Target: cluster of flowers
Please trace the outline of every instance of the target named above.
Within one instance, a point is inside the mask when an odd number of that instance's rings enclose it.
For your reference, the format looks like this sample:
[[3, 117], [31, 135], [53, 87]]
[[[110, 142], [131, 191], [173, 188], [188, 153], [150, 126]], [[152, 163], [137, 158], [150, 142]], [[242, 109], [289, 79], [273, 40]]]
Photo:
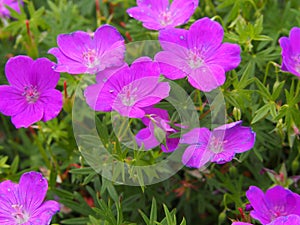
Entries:
[[[151, 0], [137, 0], [137, 6], [127, 10], [129, 15], [143, 22], [143, 26], [149, 29], [159, 30], [159, 41], [163, 50], [155, 55], [154, 60], [147, 57], [138, 58], [130, 66], [124, 62], [124, 58], [126, 49], [123, 37], [115, 28], [109, 25], [104, 25], [98, 28], [92, 35], [86, 32], [79, 31], [69, 34], [60, 34], [57, 39], [58, 48], [53, 48], [48, 51], [57, 58], [57, 65], [45, 58], [41, 58], [34, 60], [26, 56], [17, 56], [9, 59], [5, 68], [5, 72], [9, 85], [0, 85], [0, 113], [12, 117], [12, 122], [16, 128], [27, 127], [40, 120], [47, 121], [52, 119], [58, 115], [62, 108], [63, 101], [61, 92], [55, 89], [59, 79], [59, 72], [66, 72], [72, 74], [96, 74], [96, 84], [87, 87], [84, 94], [88, 105], [93, 109], [97, 111], [109, 112], [113, 110], [126, 117], [141, 119], [146, 127], [138, 132], [136, 139], [139, 146], [149, 149], [161, 145], [154, 132], [157, 127], [166, 133], [166, 145], [161, 147], [164, 152], [173, 152], [179, 144], [188, 144], [181, 161], [188, 167], [201, 168], [209, 162], [224, 163], [232, 160], [236, 153], [241, 153], [249, 150], [253, 147], [255, 140], [255, 134], [250, 127], [241, 127], [242, 121], [233, 122], [216, 128], [211, 131], [206, 128], [195, 128], [184, 134], [182, 138], [169, 138], [169, 135], [178, 131], [170, 126], [168, 111], [155, 108], [156, 104], [169, 96], [170, 88], [169, 83], [160, 81], [161, 74], [166, 78], [172, 80], [186, 78], [193, 87], [202, 91], [208, 92], [224, 84], [226, 78], [225, 73], [237, 67], [241, 61], [239, 45], [223, 42], [224, 31], [221, 25], [208, 18], [203, 18], [196, 21], [190, 26], [189, 30], [174, 28], [187, 22], [194, 12], [198, 5], [198, 0], [174, 0], [170, 6], [168, 0], [155, 1]], [[4, 210], [0, 211], [0, 221], [22, 224], [29, 222], [33, 224], [49, 224], [51, 217], [59, 208], [55, 201], [42, 202], [47, 190], [47, 182], [38, 173], [32, 172], [22, 175], [19, 186], [8, 181], [0, 183], [0, 203], [4, 206]], [[282, 70], [288, 71], [300, 77], [300, 28], [292, 28], [289, 38], [285, 37], [280, 39], [283, 59]], [[286, 216], [282, 213], [283, 207], [275, 194], [271, 197], [278, 201], [271, 205], [262, 205], [261, 202], [268, 202], [257, 189], [251, 187], [247, 194], [254, 209], [251, 215], [266, 225], [279, 215]], [[16, 1], [0, 0], [1, 15], [10, 16], [7, 10], [2, 7], [5, 4], [17, 10]], [[289, 204], [297, 199], [296, 194], [288, 194], [287, 200]], [[260, 196], [258, 204], [251, 196], [253, 192]], [[296, 216], [289, 216], [279, 220], [297, 220]], [[35, 184], [38, 190], [29, 192], [28, 187], [32, 189]], [[267, 211], [270, 207], [276, 211]], [[242, 224], [236, 221], [235, 225]], [[183, 123], [178, 127], [184, 127]]]
[[[267, 190], [265, 194], [258, 188], [252, 185], [246, 193], [246, 195], [250, 203], [252, 209], [250, 213], [252, 218], [257, 220], [263, 225], [300, 225], [300, 196], [293, 192], [280, 186], [276, 186], [271, 188]], [[233, 225], [252, 225], [251, 223], [245, 222], [233, 222]]]

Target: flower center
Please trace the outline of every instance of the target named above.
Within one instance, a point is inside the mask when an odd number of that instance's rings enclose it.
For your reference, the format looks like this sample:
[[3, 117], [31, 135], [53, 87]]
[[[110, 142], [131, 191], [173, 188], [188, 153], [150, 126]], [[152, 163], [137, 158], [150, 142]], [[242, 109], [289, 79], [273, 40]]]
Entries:
[[167, 10], [160, 13], [159, 18], [160, 23], [162, 26], [166, 26], [172, 24], [173, 20], [172, 22], [172, 15], [171, 10], [170, 12], [167, 8]]
[[204, 64], [204, 61], [202, 57], [192, 51], [190, 51], [188, 55], [188, 65], [191, 67], [189, 68], [196, 69], [200, 67]]
[[211, 136], [209, 142], [208, 148], [214, 153], [217, 154], [222, 152], [224, 148], [223, 145], [228, 141], [226, 140], [220, 139], [219, 137]]
[[23, 206], [21, 205], [16, 204], [11, 206], [15, 211], [12, 214], [12, 215], [15, 219], [16, 224], [22, 224], [28, 222], [28, 221], [30, 217], [28, 213], [23, 210]]
[[29, 85], [24, 87], [24, 91], [22, 95], [25, 96], [27, 102], [30, 103], [34, 103], [39, 99], [40, 95], [41, 94], [37, 91], [37, 87], [32, 85]]
[[100, 62], [98, 58], [95, 50], [93, 49], [89, 49], [88, 51], [83, 53], [83, 60], [85, 65], [89, 68], [93, 68], [100, 64]]
[[123, 104], [126, 106], [132, 106], [135, 102], [137, 98], [137, 93], [136, 93], [138, 89], [136, 88], [138, 87], [132, 87], [131, 83], [130, 85], [128, 85], [124, 87], [119, 95]]

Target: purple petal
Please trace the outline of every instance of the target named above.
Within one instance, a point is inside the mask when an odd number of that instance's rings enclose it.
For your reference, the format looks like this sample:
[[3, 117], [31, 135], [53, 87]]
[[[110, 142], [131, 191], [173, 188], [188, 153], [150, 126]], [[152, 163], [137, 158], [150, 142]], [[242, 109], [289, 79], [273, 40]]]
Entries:
[[[151, 115], [152, 118], [155, 119], [158, 117], [158, 118], [169, 121], [169, 118], [168, 111], [163, 109], [157, 108], [156, 108], [152, 105], [144, 108], [143, 107], [144, 112], [149, 115]], [[150, 119], [148, 117], [144, 117], [142, 120], [142, 121], [147, 127], [150, 122]]]
[[296, 27], [293, 27], [290, 32], [289, 36], [291, 47], [291, 48], [293, 55], [295, 55], [300, 54], [300, 28]]
[[13, 216], [12, 215], [15, 211], [16, 210], [12, 208], [12, 205], [16, 205], [20, 204], [18, 190], [18, 184], [16, 184], [8, 180], [9, 181], [4, 181], [0, 183], [0, 206], [1, 204], [0, 211], [0, 223], [2, 224], [6, 224], [9, 220], [13, 225], [15, 221], [15, 220]]
[[41, 173], [35, 172], [27, 172], [22, 175], [19, 182], [19, 197], [22, 204], [26, 209], [30, 213], [34, 212], [37, 208], [39, 208], [42, 203], [43, 202], [47, 192], [48, 188], [48, 184], [47, 180], [43, 177]]
[[57, 65], [54, 66], [54, 70], [57, 72], [67, 72], [71, 74], [77, 74], [86, 73], [87, 69], [86, 66], [83, 65], [82, 62], [77, 61], [70, 58], [63, 54], [62, 51], [59, 50], [59, 48], [52, 48], [47, 52], [50, 54], [54, 55], [57, 59]]
[[198, 146], [200, 145], [204, 147], [204, 146], [206, 147], [208, 143], [209, 138], [211, 133], [208, 128], [195, 128], [193, 129], [185, 134], [184, 134], [180, 140], [180, 143], [189, 144], [197, 144]]
[[267, 190], [265, 195], [266, 203], [269, 209], [271, 209], [275, 214], [276, 212], [277, 217], [291, 214], [295, 214], [300, 215], [300, 197], [299, 195], [292, 192], [291, 191], [280, 186], [276, 186], [272, 188]]
[[219, 65], [223, 67], [226, 72], [235, 68], [240, 64], [241, 58], [240, 54], [241, 50], [239, 45], [235, 44], [224, 43], [215, 51], [214, 55], [213, 55], [209, 58], [206, 61], [207, 64], [215, 64]]
[[166, 140], [166, 146], [162, 145], [161, 146], [162, 151], [167, 153], [172, 152], [176, 150], [178, 146], [180, 138], [171, 138], [167, 137], [170, 135], [167, 135]]
[[246, 195], [251, 204], [254, 209], [255, 210], [251, 211], [251, 216], [255, 219], [259, 220], [262, 224], [267, 224], [272, 221], [270, 219], [272, 215], [270, 212], [268, 206], [267, 208], [265, 197], [263, 191], [258, 188], [254, 186], [250, 186], [248, 192], [247, 190]]
[[5, 73], [8, 81], [10, 85], [15, 87], [23, 91], [24, 87], [28, 85], [30, 85], [30, 78], [31, 68], [34, 62], [30, 57], [26, 56], [20, 56], [22, 55], [10, 58], [6, 64], [5, 69]]
[[106, 68], [106, 69], [101, 71], [97, 73], [96, 79], [97, 83], [102, 84], [100, 83], [105, 83], [108, 79], [116, 73], [123, 69], [125, 68], [123, 67], [127, 67], [128, 69], [128, 66], [125, 62], [122, 66], [118, 67], [114, 67]]
[[151, 10], [155, 11], [163, 11], [167, 9], [169, 5], [169, 1], [167, 0], [137, 0], [137, 5], [140, 7], [153, 9]]
[[254, 224], [243, 222], [233, 222], [232, 225], [252, 225]]
[[141, 79], [145, 77], [148, 77], [153, 76], [158, 78], [160, 75], [160, 68], [158, 63], [156, 62], [148, 61], [147, 58], [143, 57], [142, 58], [141, 60], [140, 58], [136, 60], [131, 64], [130, 68], [132, 76], [133, 79], [131, 80]]
[[55, 64], [48, 59], [46, 58], [38, 58], [40, 59], [35, 60], [32, 66], [32, 67], [30, 75], [30, 83], [35, 86], [37, 86], [39, 91], [41, 91], [49, 89], [54, 89], [56, 86], [60, 78], [60, 74], [59, 73], [54, 71], [52, 68]]
[[35, 103], [31, 104], [27, 104], [26, 108], [24, 108], [24, 110], [15, 115], [13, 115], [11, 119], [16, 128], [20, 128], [23, 127], [27, 128], [34, 123], [40, 121], [43, 117], [44, 110], [42, 109], [44, 108], [42, 104], [38, 101]]
[[183, 164], [189, 167], [196, 168], [200, 168], [206, 165], [210, 160], [212, 156], [212, 154], [211, 152], [206, 150], [206, 146], [191, 145], [187, 147], [187, 148], [183, 154], [182, 159]]
[[187, 23], [190, 18], [193, 14], [195, 10], [198, 5], [198, 1], [192, 0], [173, 0], [172, 4], [171, 5], [170, 10], [172, 13], [174, 17], [173, 18], [173, 25], [176, 26], [181, 25]]
[[181, 48], [179, 47], [188, 48], [187, 40], [188, 30], [176, 28], [167, 28], [169, 29], [164, 29], [159, 32], [159, 40], [162, 47], [164, 51], [169, 51], [173, 52], [174, 48], [174, 46], [176, 50], [176, 45], [178, 45], [179, 51]]
[[43, 92], [42, 95], [40, 97], [39, 102], [41, 102], [43, 104], [44, 108], [44, 112], [42, 120], [45, 122], [54, 118], [59, 114], [61, 110], [63, 105], [63, 101], [62, 94], [61, 92], [55, 89], [54, 89]]
[[115, 48], [121, 47], [122, 45], [124, 51], [122, 55], [124, 57], [125, 52], [124, 39], [115, 27], [108, 25], [103, 25], [96, 30], [94, 34], [94, 38], [95, 46], [97, 50], [99, 56], [104, 54], [108, 51], [110, 51]]
[[52, 217], [55, 214], [60, 210], [60, 206], [58, 202], [50, 200], [45, 202], [34, 211], [29, 221], [28, 222], [32, 225], [37, 225], [46, 224], [44, 225], [50, 224]]
[[205, 92], [209, 92], [224, 84], [225, 80], [226, 80], [225, 73], [224, 69], [221, 66], [217, 65], [211, 65], [207, 66], [203, 66], [199, 68], [192, 71], [188, 76], [188, 80], [191, 85], [196, 88], [200, 90]]
[[[95, 84], [87, 87], [84, 92], [84, 95], [86, 99], [87, 104], [93, 109], [97, 111], [101, 111], [108, 112], [112, 110], [112, 104], [115, 98], [115, 96], [113, 92], [112, 94], [108, 88], [108, 92], [106, 91], [101, 92], [104, 88], [102, 87], [105, 85], [101, 84]], [[107, 90], [107, 86], [105, 89], [106, 90]], [[114, 91], [112, 88], [111, 91]]]
[[13, 87], [5, 85], [1, 85], [0, 88], [0, 112], [5, 115], [8, 116], [13, 116], [24, 111], [27, 106], [28, 102], [27, 104], [25, 97], [23, 96], [21, 91]]
[[203, 58], [207, 58], [214, 54], [215, 54], [215, 52], [220, 46], [222, 42], [224, 34], [224, 30], [220, 24], [208, 18], [203, 18], [198, 20], [192, 24], [189, 30], [188, 39], [188, 45], [190, 49], [194, 49], [195, 48], [201, 50], [201, 55], [202, 53]]
[[218, 164], [223, 164], [227, 162], [230, 162], [233, 158], [235, 155], [235, 151], [234, 153], [233, 149], [226, 149], [224, 148], [221, 152], [214, 154], [213, 159], [212, 157], [211, 162], [214, 162]]
[[58, 46], [62, 53], [68, 57], [78, 62], [82, 62], [83, 60], [83, 53], [88, 51], [90, 49], [94, 49], [94, 47], [91, 36], [87, 33], [82, 31], [77, 31], [70, 34], [62, 34], [58, 36], [57, 41]]
[[296, 215], [287, 215], [289, 216], [284, 216], [280, 217], [273, 221], [269, 224], [267, 225], [299, 225], [300, 223], [300, 217]]
[[145, 150], [148, 150], [153, 148], [159, 145], [160, 143], [156, 138], [154, 132], [154, 130], [147, 127], [140, 130], [136, 135], [136, 139], [138, 146], [144, 146]]

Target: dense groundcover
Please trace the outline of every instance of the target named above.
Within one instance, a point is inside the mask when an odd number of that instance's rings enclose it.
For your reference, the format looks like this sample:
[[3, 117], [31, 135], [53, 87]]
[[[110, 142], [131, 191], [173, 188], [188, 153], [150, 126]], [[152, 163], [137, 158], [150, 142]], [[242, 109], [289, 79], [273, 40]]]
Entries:
[[59, 0], [0, 0], [0, 225], [46, 225], [50, 224], [119, 225], [127, 224], [196, 225], [300, 225], [300, 166], [300, 2], [295, 0]]

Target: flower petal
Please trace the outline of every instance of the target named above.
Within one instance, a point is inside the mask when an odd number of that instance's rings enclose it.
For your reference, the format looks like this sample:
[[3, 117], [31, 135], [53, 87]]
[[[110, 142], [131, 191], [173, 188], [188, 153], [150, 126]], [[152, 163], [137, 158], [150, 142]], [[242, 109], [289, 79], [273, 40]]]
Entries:
[[170, 52], [177, 51], [176, 46], [177, 44], [180, 51], [182, 49], [179, 47], [188, 48], [187, 38], [188, 32], [188, 30], [176, 28], [167, 28], [169, 29], [164, 29], [159, 32], [159, 40], [160, 44], [165, 51], [172, 51]]
[[57, 37], [57, 43], [59, 48], [62, 52], [63, 54], [72, 59], [78, 62], [82, 62], [83, 60], [83, 53], [88, 51], [90, 49], [94, 49], [94, 45], [92, 41], [91, 37], [88, 33], [81, 31], [77, 31], [70, 34], [62, 34]]
[[43, 105], [39, 103], [39, 101], [35, 102], [37, 103], [29, 104], [27, 104], [27, 105], [22, 112], [20, 112], [17, 114], [12, 116], [11, 121], [12, 119], [12, 122], [15, 126], [17, 128], [25, 127], [26, 128], [33, 124], [34, 123], [40, 121], [43, 117]]
[[291, 48], [293, 55], [299, 55], [300, 53], [300, 28], [296, 27], [293, 27], [290, 32], [289, 36], [291, 47]]
[[196, 88], [200, 90], [205, 92], [209, 92], [224, 84], [225, 80], [226, 80], [225, 73], [224, 69], [221, 66], [217, 65], [211, 65], [207, 66], [203, 66], [199, 68], [192, 71], [188, 76], [188, 80], [191, 85]]
[[55, 89], [51, 89], [53, 90], [50, 90], [43, 92], [39, 99], [39, 103], [40, 102], [43, 104], [44, 108], [43, 112], [43, 116], [42, 120], [45, 122], [54, 118], [59, 114], [61, 110], [63, 105], [63, 101], [62, 94], [61, 92]]
[[136, 135], [136, 139], [138, 146], [144, 146], [145, 150], [148, 150], [153, 148], [159, 145], [161, 143], [156, 139], [153, 128], [152, 130], [148, 127], [140, 130]]
[[72, 59], [63, 54], [63, 52], [58, 49], [60, 48], [52, 48], [47, 52], [50, 54], [54, 55], [57, 59], [57, 65], [54, 66], [54, 70], [57, 72], [67, 72], [71, 74], [79, 74], [86, 73], [87, 69], [82, 63]]
[[211, 152], [206, 150], [205, 146], [202, 147], [197, 145], [191, 145], [187, 147], [183, 154], [182, 159], [183, 164], [189, 167], [196, 168], [201, 168], [207, 164], [212, 156]]
[[0, 112], [5, 115], [8, 116], [13, 116], [19, 113], [24, 111], [28, 104], [24, 96], [22, 96], [22, 92], [19, 90], [13, 87], [6, 85], [1, 85], [0, 88]]
[[206, 127], [202, 128], [195, 128], [188, 132], [183, 135], [180, 140], [180, 143], [187, 144], [192, 144], [205, 147], [207, 146], [209, 138], [211, 133], [208, 128], [204, 128]]
[[180, 138], [171, 138], [167, 137], [170, 135], [167, 135], [166, 140], [166, 146], [162, 145], [161, 146], [162, 151], [167, 153], [172, 152], [176, 150], [178, 146]]
[[173, 25], [176, 26], [181, 25], [187, 23], [190, 18], [194, 13], [195, 10], [198, 5], [198, 1], [192, 0], [173, 0], [172, 5], [171, 3], [170, 11], [172, 12], [173, 18]]
[[[84, 95], [86, 99], [87, 104], [93, 109], [97, 111], [102, 111], [107, 112], [112, 110], [112, 104], [116, 96], [115, 97], [114, 93], [110, 92], [109, 87], [105, 86], [105, 88], [103, 84], [95, 84], [87, 87], [84, 92]], [[113, 89], [110, 90], [113, 91]]]
[[52, 217], [55, 214], [60, 210], [60, 206], [58, 202], [50, 200], [45, 202], [35, 210], [31, 216], [29, 221], [28, 222], [32, 225], [39, 225], [43, 224], [47, 225], [50, 224]]
[[8, 221], [13, 222], [11, 223], [12, 225], [15, 221], [12, 215], [12, 213], [16, 210], [11, 206], [20, 204], [20, 201], [18, 191], [18, 184], [16, 184], [8, 180], [0, 183], [0, 206], [1, 204], [0, 211], [0, 223], [3, 224], [7, 224]]
[[163, 11], [167, 9], [169, 5], [169, 1], [167, 0], [137, 0], [137, 5], [140, 7], [146, 8], [150, 8], [154, 11]]
[[263, 191], [258, 188], [254, 186], [250, 186], [248, 192], [247, 190], [246, 195], [251, 205], [254, 209], [251, 213], [250, 213], [253, 218], [258, 220], [263, 224], [269, 224], [267, 223], [271, 222], [271, 214], [268, 207], [267, 208], [265, 197]]
[[43, 177], [41, 173], [36, 172], [32, 171], [33, 172], [28, 172], [23, 174], [20, 179], [19, 184], [19, 197], [22, 204], [25, 207], [26, 211], [31, 213], [33, 212], [40, 207], [46, 195], [48, 188], [48, 184], [47, 180]]
[[196, 49], [201, 50], [201, 54], [203, 58], [207, 58], [214, 54], [215, 54], [215, 52], [220, 46], [222, 42], [224, 34], [224, 30], [220, 24], [208, 18], [203, 18], [199, 20], [198, 20], [192, 24], [189, 30], [188, 37], [188, 47], [191, 49]]
[[5, 67], [5, 73], [8, 81], [10, 85], [15, 87], [23, 91], [25, 86], [30, 85], [30, 80], [31, 68], [34, 62], [34, 60], [27, 56], [17, 56], [9, 59]]
[[220, 152], [215, 154], [211, 160], [211, 162], [214, 162], [218, 164], [223, 164], [227, 162], [230, 162], [233, 158], [235, 155], [235, 151], [234, 153], [233, 149], [222, 149], [224, 150]]
[[49, 60], [50, 59], [44, 58], [40, 58], [36, 60], [35, 60], [32, 66], [31, 72], [30, 75], [30, 80], [31, 84], [37, 87], [39, 91], [41, 91], [49, 89], [54, 89], [56, 86], [60, 78], [60, 74], [59, 73], [54, 71], [52, 67], [54, 66], [54, 63]]
[[212, 56], [206, 60], [205, 60], [207, 64], [215, 64], [219, 65], [223, 67], [225, 71], [228, 71], [234, 69], [240, 64], [241, 60], [240, 52], [241, 52], [240, 46], [236, 44], [224, 43], [225, 44], [221, 44], [220, 48], [218, 48]]

